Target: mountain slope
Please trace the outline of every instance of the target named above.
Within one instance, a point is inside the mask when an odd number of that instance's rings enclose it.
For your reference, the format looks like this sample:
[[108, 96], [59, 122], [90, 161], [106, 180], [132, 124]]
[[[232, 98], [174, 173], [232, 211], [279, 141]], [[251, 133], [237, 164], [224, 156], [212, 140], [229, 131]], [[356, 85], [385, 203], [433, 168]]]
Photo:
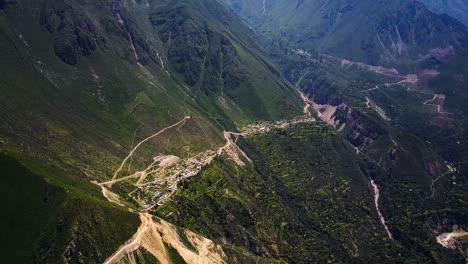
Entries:
[[[70, 178], [59, 171], [35, 162], [25, 161], [28, 165], [35, 168], [34, 174], [13, 158], [0, 154], [0, 172], [2, 176], [2, 183], [0, 187], [2, 194], [2, 206], [1, 219], [2, 233], [1, 237], [2, 253], [2, 260], [6, 262], [36, 263], [87, 262], [103, 262], [106, 256], [111, 254], [115, 248], [127, 240], [138, 226], [138, 219], [134, 214], [103, 201], [97, 188], [90, 183], [78, 178]], [[52, 178], [49, 174], [55, 174]]]
[[291, 7], [288, 1], [221, 0], [247, 19], [257, 35], [230, 10], [212, 0], [0, 0], [0, 167], [2, 198], [2, 253], [10, 262], [35, 263], [350, 263], [463, 263], [460, 242], [443, 242], [467, 228], [466, 130], [466, 28], [451, 18], [430, 13], [414, 1], [299, 1]]
[[[119, 206], [110, 204], [92, 182], [110, 180], [123, 159], [136, 144], [186, 116], [190, 117], [184, 125], [165, 130], [164, 137], [156, 137], [142, 146], [132, 158], [131, 166], [123, 168], [122, 174], [141, 169], [159, 153], [163, 153], [186, 157], [224, 144], [223, 130], [235, 130], [237, 126], [259, 120], [276, 120], [301, 114], [302, 102], [297, 92], [278, 75], [254, 40], [253, 33], [234, 15], [215, 2], [181, 1], [79, 1], [70, 0], [38, 1], [0, 1], [0, 87], [2, 94], [0, 101], [0, 152], [8, 157], [2, 160], [2, 170], [12, 174], [3, 174], [2, 191], [13, 187], [31, 191], [27, 196], [20, 191], [2, 192], [9, 209], [2, 216], [2, 229], [12, 229], [4, 236], [9, 260], [22, 256], [22, 263], [52, 262], [101, 263], [136, 231], [139, 221], [137, 215]], [[24, 237], [18, 235], [30, 219], [37, 217], [37, 223], [31, 226], [34, 230]], [[22, 201], [23, 208], [13, 208], [18, 200]], [[128, 205], [133, 211], [138, 207], [137, 202]], [[42, 202], [42, 197], [48, 195], [51, 202]], [[35, 208], [42, 208], [40, 218]]]
[[253, 10], [246, 8], [250, 3], [243, 1], [229, 1], [232, 8], [251, 21], [255, 26], [256, 31], [259, 35], [268, 37], [272, 41], [289, 41], [294, 48], [318, 52], [374, 65], [388, 65], [397, 66], [417, 60], [428, 54], [433, 48], [465, 47], [468, 34], [465, 26], [453, 19], [446, 17], [434, 15], [421, 4], [414, 1], [401, 0], [385, 2], [373, 1], [330, 1], [326, 0], [296, 1], [279, 0], [270, 2], [266, 5], [265, 10]]
[[466, 25], [468, 25], [468, 2], [461, 0], [454, 0], [450, 1], [444, 0], [420, 0], [420, 2], [427, 6], [432, 12], [440, 14], [446, 14], [455, 18], [462, 22]]
[[449, 247], [440, 241], [441, 235], [467, 229], [467, 211], [463, 201], [468, 197], [466, 166], [468, 158], [466, 144], [468, 134], [466, 116], [468, 88], [466, 80], [467, 58], [466, 39], [466, 27], [450, 17], [432, 14], [422, 5], [413, 1], [372, 1], [297, 1], [293, 6], [290, 1], [267, 1], [266, 12], [242, 7], [248, 1], [224, 1], [253, 27], [285, 77], [309, 98], [311, 107], [316, 111], [317, 117], [337, 130], [355, 147], [357, 154], [371, 162], [363, 168], [380, 189], [382, 214], [394, 234], [394, 238], [408, 248], [423, 254], [433, 263], [463, 263], [462, 258], [457, 261], [444, 258], [449, 255], [459, 253], [466, 256], [463, 243], [455, 243]]
[[267, 134], [250, 136], [241, 141], [240, 145], [253, 162], [238, 170], [231, 161], [224, 159], [217, 160], [205, 169], [196, 179], [182, 183], [174, 198], [156, 211], [161, 216], [180, 225], [197, 231], [216, 241], [222, 241], [246, 247], [260, 256], [278, 258], [288, 263], [374, 263], [376, 258], [381, 263], [394, 263], [401, 259], [409, 256], [407, 251], [399, 249], [387, 236], [372, 206], [372, 193], [368, 179], [360, 170], [358, 158], [351, 147], [331, 128], [318, 124], [302, 124], [283, 129], [276, 129]]
[[[301, 101], [295, 91], [282, 80], [264, 58], [261, 51], [251, 38], [252, 33], [234, 17], [224, 15], [225, 10], [216, 5], [201, 5], [196, 2], [171, 1], [152, 3], [127, 1], [123, 2], [28, 1], [14, 1], [1, 11], [1, 31], [5, 41], [1, 41], [2, 59], [2, 109], [1, 136], [7, 149], [20, 152], [27, 146], [30, 154], [77, 168], [81, 164], [88, 169], [98, 168], [103, 172], [90, 178], [105, 177], [113, 171], [113, 167], [102, 163], [116, 164], [136, 139], [150, 135], [188, 114], [192, 116], [193, 127], [179, 129], [180, 135], [174, 135], [174, 144], [150, 144], [153, 150], [164, 150], [179, 154], [184, 146], [191, 146], [193, 152], [211, 148], [203, 145], [205, 140], [212, 139], [214, 144], [222, 142], [221, 131], [253, 120], [286, 118], [300, 113]], [[182, 20], [173, 21], [158, 17], [158, 10], [180, 12]], [[173, 36], [169, 39], [164, 38], [166, 28], [170, 28]], [[21, 19], [26, 13], [32, 19], [27, 21]], [[28, 131], [39, 131], [38, 136]], [[219, 11], [207, 10], [206, 6]], [[231, 26], [227, 29], [222, 21]], [[71, 154], [69, 148], [76, 148]]]

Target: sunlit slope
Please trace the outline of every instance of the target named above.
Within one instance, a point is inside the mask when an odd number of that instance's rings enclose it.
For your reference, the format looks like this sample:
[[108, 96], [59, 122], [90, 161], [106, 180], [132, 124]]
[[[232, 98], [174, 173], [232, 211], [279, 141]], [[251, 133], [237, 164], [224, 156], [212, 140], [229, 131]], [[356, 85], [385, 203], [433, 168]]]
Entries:
[[[47, 262], [59, 263], [69, 258], [71, 262], [100, 263], [135, 233], [139, 223], [138, 216], [107, 202], [91, 180], [109, 181], [122, 161], [137, 143], [187, 116], [191, 117], [185, 125], [164, 131], [164, 136], [150, 141], [136, 152], [130, 166], [137, 169], [147, 165], [147, 161], [161, 153], [183, 157], [224, 145], [223, 132], [259, 120], [273, 120], [300, 115], [303, 106], [296, 91], [281, 78], [268, 61], [254, 39], [252, 31], [237, 18], [215, 2], [181, 1], [78, 1], [70, 0], [38, 1], [0, 1], [0, 151], [8, 156], [2, 162], [2, 180], [1, 188], [6, 190], [8, 209], [2, 217], [2, 229], [12, 230], [4, 235], [9, 249], [16, 248], [7, 258], [22, 257], [23, 263], [37, 263], [34, 258], [41, 258]], [[21, 229], [33, 217], [37, 221], [27, 235], [21, 239]], [[55, 191], [49, 202], [41, 202], [51, 189]], [[73, 255], [67, 256], [69, 250], [74, 250]], [[14, 207], [19, 200], [23, 206]], [[101, 241], [108, 236], [110, 241]]]
[[[2, 42], [2, 109], [5, 120], [2, 124], [2, 138], [16, 137], [28, 140], [30, 146], [52, 144], [62, 145], [74, 140], [88, 147], [105, 144], [100, 150], [115, 153], [122, 147], [129, 148], [134, 132], [139, 129], [137, 135], [146, 135], [190, 113], [200, 124], [183, 133], [186, 139], [200, 142], [204, 137], [216, 138], [215, 134], [221, 131], [252, 120], [276, 119], [295, 115], [300, 111], [299, 96], [278, 75], [262, 54], [261, 50], [255, 43], [252, 32], [235, 17], [214, 2], [210, 4], [192, 1], [136, 2], [130, 1], [120, 2], [90, 1], [79, 4], [75, 1], [15, 1], [3, 7], [1, 12]], [[44, 131], [33, 136], [28, 130]], [[175, 149], [182, 146], [170, 145]], [[203, 134], [199, 126], [205, 129]], [[25, 15], [31, 19], [24, 20]]]

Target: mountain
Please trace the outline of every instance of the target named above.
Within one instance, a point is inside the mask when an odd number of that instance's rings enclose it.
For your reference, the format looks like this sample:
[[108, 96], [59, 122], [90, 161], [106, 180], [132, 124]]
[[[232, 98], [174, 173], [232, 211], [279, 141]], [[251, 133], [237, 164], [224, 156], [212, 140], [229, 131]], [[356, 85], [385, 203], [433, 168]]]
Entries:
[[[234, 15], [213, 1], [82, 1], [66, 0], [38, 1], [21, 0], [17, 1], [1, 1], [0, 8], [1, 106], [0, 139], [3, 210], [1, 223], [2, 233], [2, 252], [7, 262], [38, 263], [82, 262], [101, 263], [132, 235], [140, 224], [139, 216], [120, 206], [109, 203], [101, 193], [101, 187], [90, 182], [109, 180], [135, 144], [186, 117], [187, 125], [168, 130], [165, 136], [144, 144], [135, 156], [132, 168], [139, 170], [159, 152], [186, 157], [224, 144], [223, 130], [234, 130], [239, 126], [259, 120], [277, 120], [301, 114], [303, 103], [297, 93], [272, 66], [255, 40], [253, 32]], [[130, 198], [131, 208], [137, 208], [139, 204]]]
[[[413, 1], [372, 1], [295, 1], [268, 1], [264, 8], [246, 8], [250, 2], [233, 0], [222, 2], [242, 17], [255, 31], [282, 73], [288, 80], [304, 93], [317, 113], [317, 118], [332, 126], [356, 148], [356, 153], [373, 165], [361, 167], [380, 189], [382, 213], [396, 240], [410, 248], [422, 240], [434, 245], [440, 241], [437, 234], [466, 228], [467, 211], [461, 201], [466, 199], [466, 186], [467, 136], [466, 123], [467, 95], [467, 31], [465, 26], [448, 16], [433, 14], [420, 3]], [[450, 248], [464, 253], [465, 244], [451, 244]], [[443, 262], [436, 253], [425, 261], [434, 262]], [[430, 247], [413, 248], [417, 252], [431, 251]], [[263, 1], [256, 1], [256, 7]]]
[[272, 0], [0, 0], [0, 167], [2, 207], [0, 218], [2, 261], [9, 263], [376, 263], [464, 263], [466, 247], [468, 181], [467, 70], [467, 28], [448, 16], [433, 14], [417, 1]]
[[468, 25], [468, 2], [461, 0], [445, 1], [447, 0], [421, 0], [420, 2], [427, 6], [431, 11], [440, 14], [446, 14], [455, 18], [462, 22], [466, 25]]
[[[239, 145], [253, 162], [242, 168], [240, 173], [229, 161], [221, 160], [210, 165], [194, 180], [183, 184], [171, 200], [160, 208], [157, 213], [181, 226], [194, 230], [209, 237], [244, 247], [264, 258], [275, 257], [285, 263], [373, 263], [377, 259], [382, 263], [395, 263], [414, 257], [406, 249], [402, 249], [387, 236], [378, 219], [377, 213], [373, 209], [373, 193], [369, 186], [368, 179], [359, 167], [359, 161], [352, 146], [345, 142], [342, 137], [331, 128], [322, 124], [300, 124], [287, 129], [275, 129], [269, 133], [262, 134], [239, 141]], [[251, 263], [246, 261], [240, 263]]]
[[[447, 17], [434, 15], [421, 4], [414, 1], [401, 0], [384, 3], [379, 1], [329, 1], [325, 0], [299, 1], [278, 0], [266, 2], [265, 9], [252, 10], [250, 1], [230, 1], [231, 8], [247, 19], [258, 25], [255, 29], [258, 34], [275, 40], [290, 41], [295, 48], [310, 51], [315, 51], [355, 61], [363, 62], [374, 65], [384, 65], [394, 67], [409, 63], [428, 55], [433, 48], [466, 47], [467, 31], [464, 25]], [[257, 6], [263, 1], [257, 1]]]

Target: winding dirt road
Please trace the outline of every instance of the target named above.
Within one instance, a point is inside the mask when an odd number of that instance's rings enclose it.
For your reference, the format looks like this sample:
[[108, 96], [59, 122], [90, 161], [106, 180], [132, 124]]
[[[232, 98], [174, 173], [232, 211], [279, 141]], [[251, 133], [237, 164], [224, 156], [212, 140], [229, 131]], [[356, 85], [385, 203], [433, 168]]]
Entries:
[[431, 194], [431, 195], [423, 199], [429, 199], [434, 197], [435, 195], [435, 188], [434, 188], [437, 181], [438, 181], [445, 176], [449, 174], [452, 174], [457, 172], [457, 168], [451, 164], [450, 164], [446, 162], [446, 165], [448, 170], [444, 173], [440, 175], [436, 178], [432, 180], [430, 188]]
[[140, 214], [140, 219], [142, 223], [141, 224], [137, 231], [131, 239], [103, 263], [106, 264], [111, 264], [116, 263], [126, 256], [128, 254], [138, 249], [141, 245], [142, 238], [150, 228], [151, 216], [147, 214], [141, 213]]
[[112, 181], [113, 179], [114, 181], [118, 174], [123, 168], [126, 162], [131, 158], [134, 153], [141, 145], [150, 140], [170, 129], [180, 125], [183, 125], [187, 120], [191, 119], [191, 116], [185, 116], [183, 119], [176, 123], [163, 129], [156, 133], [146, 138], [141, 141], [132, 149], [128, 155], [122, 162], [120, 166], [116, 171], [113, 176]]
[[447, 97], [443, 94], [434, 94], [434, 97], [431, 99], [424, 102], [424, 105], [435, 105], [437, 108], [437, 112], [439, 113], [443, 113], [442, 110], [443, 105], [446, 98]]
[[[115, 172], [111, 180], [101, 183], [93, 182], [101, 187], [103, 196], [111, 202], [121, 206], [126, 206], [117, 194], [110, 191], [112, 184], [134, 178], [139, 178], [134, 187], [141, 188], [146, 187], [152, 184], [161, 182], [168, 181], [170, 192], [161, 196], [159, 200], [153, 204], [141, 208], [140, 216], [141, 224], [137, 231], [132, 237], [104, 262], [104, 264], [116, 264], [126, 257], [130, 259], [134, 258], [133, 252], [143, 247], [163, 264], [169, 263], [170, 257], [166, 251], [165, 244], [171, 244], [188, 264], [208, 263], [221, 264], [225, 262], [226, 257], [221, 247], [216, 245], [210, 240], [187, 230], [184, 231], [187, 238], [197, 250], [195, 251], [188, 249], [179, 236], [177, 229], [171, 224], [144, 212], [164, 203], [177, 189], [177, 183], [182, 179], [197, 175], [203, 167], [211, 163], [215, 158], [225, 154], [239, 166], [246, 166], [245, 161], [253, 162], [248, 156], [237, 144], [237, 140], [241, 137], [245, 137], [250, 135], [266, 133], [276, 128], [285, 128], [293, 124], [316, 122], [314, 118], [306, 116], [284, 121], [268, 122], [247, 126], [242, 133], [224, 131], [225, 144], [217, 149], [200, 153], [186, 160], [181, 160], [175, 156], [160, 155], [155, 157], [145, 170], [136, 172], [130, 175], [118, 178], [119, 173], [141, 145], [170, 129], [184, 124], [192, 117], [188, 116], [175, 123], [140, 141], [129, 153], [121, 163], [119, 168]], [[153, 182], [143, 183], [147, 175], [154, 173], [158, 173], [167, 169], [173, 174], [163, 179], [157, 179]], [[159, 162], [158, 169], [155, 168]]]

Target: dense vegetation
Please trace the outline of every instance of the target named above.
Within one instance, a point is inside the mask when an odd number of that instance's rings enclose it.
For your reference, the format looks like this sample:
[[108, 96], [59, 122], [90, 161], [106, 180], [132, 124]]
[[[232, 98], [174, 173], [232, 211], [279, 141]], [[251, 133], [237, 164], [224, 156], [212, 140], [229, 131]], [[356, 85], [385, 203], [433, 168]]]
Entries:
[[[453, 45], [453, 50], [435, 54], [432, 50], [441, 50], [450, 44], [446, 34], [460, 37], [460, 44], [467, 41], [466, 28], [456, 21], [445, 16], [437, 16], [429, 12], [420, 4], [408, 1], [376, 2], [371, 3], [344, 1], [298, 1], [296, 5], [285, 6], [287, 1], [268, 2], [265, 12], [259, 4], [257, 11], [247, 7], [247, 1], [225, 1], [235, 11], [246, 19], [256, 30], [280, 70], [288, 80], [302, 90], [316, 103], [333, 105], [338, 107], [333, 119], [338, 122], [341, 134], [360, 151], [360, 155], [366, 159], [366, 170], [381, 187], [383, 198], [382, 205], [384, 214], [389, 217], [389, 224], [397, 239], [415, 256], [421, 253], [434, 262], [458, 263], [435, 243], [435, 234], [450, 232], [454, 225], [466, 226], [467, 213], [465, 202], [468, 196], [466, 169], [467, 153], [467, 132], [466, 111], [467, 107], [466, 62], [466, 45]], [[400, 74], [392, 73], [392, 69], [383, 74], [369, 68], [365, 63], [396, 68]], [[403, 40], [405, 51], [402, 55], [381, 48], [391, 46], [392, 41], [397, 48], [399, 39]], [[418, 81], [412, 84], [400, 82], [408, 72], [418, 77]], [[417, 35], [430, 30], [432, 40]], [[456, 167], [454, 172], [447, 172], [446, 163]], [[407, 37], [408, 30], [413, 30], [415, 41]], [[443, 95], [444, 100], [432, 100], [436, 94]], [[365, 64], [354, 64], [341, 58], [354, 60]], [[437, 73], [432, 77], [424, 76], [429, 71]], [[443, 28], [452, 28], [443, 32], [437, 32]], [[375, 44], [378, 35], [382, 43]], [[405, 21], [410, 25], [403, 25], [399, 21]], [[310, 8], [318, 4], [322, 8]], [[416, 258], [416, 263], [425, 262]], [[348, 14], [355, 19], [347, 19]]]
[[[439, 234], [453, 231], [453, 226], [468, 229], [468, 147], [468, 66], [468, 29], [451, 17], [433, 14], [417, 1], [357, 1], [299, 0], [294, 4], [285, 0], [0, 0], [0, 166], [2, 202], [0, 252], [8, 263], [101, 263], [134, 234], [140, 222], [136, 214], [106, 201], [93, 180], [104, 181], [110, 179], [122, 160], [138, 142], [187, 116], [186, 122], [143, 145], [121, 173], [144, 169], [159, 154], [187, 157], [225, 144], [222, 131], [233, 131], [261, 120], [273, 121], [301, 115], [303, 104], [293, 85], [316, 103], [338, 108], [332, 117], [336, 128], [318, 122], [299, 125], [241, 139], [237, 143], [253, 161], [242, 168], [224, 156], [217, 158], [195, 177], [183, 181], [170, 201], [152, 212], [185, 229], [192, 230], [215, 241], [235, 263], [464, 263], [460, 253], [441, 247], [434, 238]], [[395, 239], [389, 239], [376, 211], [370, 178], [379, 185], [381, 191], [380, 208]], [[140, 248], [121, 262], [157, 263], [155, 256]], [[178, 251], [167, 244], [165, 248], [172, 263], [185, 263]], [[467, 249], [465, 237], [460, 248]], [[117, 193], [126, 186], [115, 186]]]
[[[375, 65], [387, 65], [405, 67], [408, 62], [417, 60], [426, 55], [431, 48], [466, 47], [468, 31], [463, 24], [447, 16], [439, 16], [432, 13], [417, 1], [398, 0], [385, 2], [368, 0], [358, 1], [331, 1], [325, 0], [291, 1], [287, 0], [267, 1], [262, 11], [262, 0], [251, 1], [241, 0], [224, 0], [235, 11], [248, 20], [267, 46], [279, 42], [285, 43], [284, 48], [319, 52]], [[257, 5], [251, 3], [256, 1]]]
[[221, 131], [257, 120], [273, 120], [297, 115], [301, 108], [299, 95], [275, 71], [254, 38], [254, 33], [235, 16], [214, 1], [120, 1], [106, 0], [92, 1], [70, 0], [37, 1], [28, 0], [8, 1], [0, 2], [0, 150], [10, 156], [2, 160], [2, 196], [4, 203], [0, 229], [5, 230], [2, 239], [2, 254], [12, 263], [21, 258], [21, 263], [102, 262], [135, 232], [139, 221], [137, 216], [109, 204], [89, 181], [109, 179], [129, 150], [137, 142], [178, 121], [188, 114], [193, 118], [184, 126], [168, 131], [161, 137], [144, 145], [134, 158], [133, 168], [142, 167], [158, 153], [174, 154], [183, 157], [224, 144]]
[[139, 224], [138, 217], [124, 209], [108, 203], [103, 200], [95, 186], [77, 177], [68, 178], [59, 171], [32, 161], [24, 161], [34, 169], [34, 173], [16, 160], [8, 156], [0, 154], [0, 174], [3, 178], [0, 186], [2, 210], [0, 215], [2, 230], [1, 238], [2, 260], [7, 263], [57, 263], [68, 262], [79, 263], [102, 262], [134, 233]]
[[231, 162], [221, 159], [206, 168], [199, 177], [183, 183], [171, 202], [158, 209], [156, 213], [184, 227], [197, 231], [218, 241], [222, 241], [246, 247], [260, 256], [277, 258], [290, 263], [375, 263], [376, 258], [381, 263], [392, 263], [408, 258], [407, 252], [400, 245], [389, 240], [375, 213], [369, 179], [361, 172], [358, 159], [351, 146], [347, 143], [331, 128], [323, 125], [313, 124], [299, 126], [284, 130], [277, 130], [267, 135], [255, 136], [242, 142], [242, 146], [254, 163], [242, 168], [236, 168]]

